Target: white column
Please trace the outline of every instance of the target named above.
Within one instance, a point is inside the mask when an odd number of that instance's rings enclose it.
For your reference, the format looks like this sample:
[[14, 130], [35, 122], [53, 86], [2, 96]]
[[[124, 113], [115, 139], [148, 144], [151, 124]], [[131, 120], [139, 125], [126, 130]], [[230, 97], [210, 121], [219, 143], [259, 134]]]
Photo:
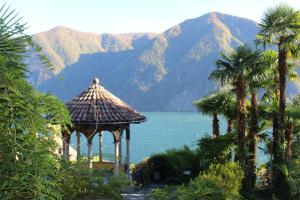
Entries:
[[125, 172], [128, 178], [132, 177], [130, 175], [130, 130], [129, 126], [126, 130], [126, 159], [125, 168], [126, 172]]
[[92, 168], [92, 141], [88, 141], [88, 164], [89, 168]]
[[103, 143], [102, 134], [103, 136], [102, 131], [100, 131], [99, 134], [99, 162], [102, 162], [103, 158], [103, 152], [102, 154], [103, 150]]
[[81, 160], [80, 159], [81, 154], [80, 151], [80, 147], [81, 143], [80, 142], [80, 138], [81, 136], [79, 131], [76, 131], [77, 139], [77, 161]]
[[119, 138], [117, 138], [114, 143], [115, 150], [114, 155], [115, 153], [114, 157], [115, 155], [114, 159], [115, 163], [114, 164], [114, 174], [117, 175], [119, 174], [119, 166], [120, 168], [119, 163], [120, 165], [119, 158], [120, 160], [119, 153], [119, 142], [120, 144]]

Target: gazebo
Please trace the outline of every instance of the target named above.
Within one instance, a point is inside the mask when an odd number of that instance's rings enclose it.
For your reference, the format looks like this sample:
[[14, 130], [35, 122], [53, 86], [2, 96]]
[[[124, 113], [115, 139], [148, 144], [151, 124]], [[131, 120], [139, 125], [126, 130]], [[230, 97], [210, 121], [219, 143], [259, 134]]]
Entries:
[[[134, 109], [112, 94], [99, 84], [99, 79], [95, 78], [90, 86], [78, 96], [66, 103], [66, 105], [70, 113], [72, 122], [74, 126], [69, 128], [71, 133], [75, 131], [77, 136], [77, 159], [80, 159], [80, 136], [81, 132], [87, 139], [88, 151], [88, 166], [92, 169], [92, 142], [94, 137], [98, 132], [99, 138], [99, 163], [103, 160], [102, 151], [103, 147], [102, 138], [103, 131], [111, 132], [114, 140], [114, 174], [119, 174], [122, 163], [122, 140], [123, 132], [126, 132], [126, 148], [125, 171], [128, 177], [130, 176], [130, 124], [135, 123], [140, 123], [146, 121], [146, 117], [134, 110]], [[70, 159], [69, 148], [71, 135], [67, 132], [62, 132], [63, 144], [63, 156], [68, 160]]]

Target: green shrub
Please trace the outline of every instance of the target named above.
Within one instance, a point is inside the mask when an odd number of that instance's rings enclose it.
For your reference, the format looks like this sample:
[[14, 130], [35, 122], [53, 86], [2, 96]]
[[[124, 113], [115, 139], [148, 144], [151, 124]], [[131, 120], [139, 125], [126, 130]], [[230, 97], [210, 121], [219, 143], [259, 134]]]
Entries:
[[161, 188], [153, 189], [148, 196], [148, 199], [151, 200], [176, 200], [178, 199], [176, 191], [177, 187], [173, 186], [167, 186], [163, 188]]
[[180, 186], [177, 190], [178, 199], [183, 200], [208, 199], [206, 200], [235, 200], [240, 198], [239, 191], [241, 187], [241, 182], [243, 178], [243, 171], [237, 163], [230, 162], [223, 165], [219, 164], [211, 165], [208, 170], [193, 180], [186, 186]]
[[167, 178], [172, 167], [165, 153], [160, 153], [162, 154], [157, 154], [150, 157], [147, 163], [148, 167], [149, 166], [152, 182], [154, 179], [154, 174], [155, 172], [159, 172], [160, 174], [160, 179], [161, 181], [165, 181]]
[[121, 199], [121, 191], [125, 189], [131, 185], [131, 181], [122, 175], [118, 176], [114, 176], [111, 171], [92, 170], [85, 166], [81, 163], [75, 163], [73, 164], [65, 162], [61, 170], [62, 184], [61, 191], [63, 195], [63, 199], [71, 200], [75, 199], [100, 197], [112, 199]]
[[161, 189], [156, 189], [151, 192], [149, 196], [149, 200], [194, 200], [198, 199], [213, 200], [235, 200], [240, 199], [239, 191], [241, 187], [241, 183], [244, 175], [242, 168], [236, 163], [231, 162], [221, 165], [222, 164], [211, 165], [208, 170], [201, 174], [193, 180], [187, 185], [177, 186], [176, 188], [168, 187]]
[[[177, 184], [185, 182], [189, 180], [198, 174], [198, 166], [199, 164], [196, 152], [190, 149], [190, 148], [186, 146], [181, 149], [176, 149], [168, 150], [164, 153], [154, 155], [149, 158], [147, 165], [150, 169], [150, 173], [152, 174], [152, 179], [154, 181], [153, 176], [155, 172], [160, 172], [160, 180], [169, 183], [173, 183]], [[191, 176], [184, 175], [183, 172], [186, 171], [191, 171]]]
[[215, 138], [212, 138], [208, 136], [200, 139], [197, 144], [198, 146], [197, 152], [199, 156], [200, 165], [199, 163], [199, 165], [200, 171], [204, 171], [208, 169], [211, 164], [224, 164], [232, 159], [233, 153], [236, 147], [234, 143], [235, 141], [235, 135], [233, 134], [224, 134], [226, 135], [221, 135]]

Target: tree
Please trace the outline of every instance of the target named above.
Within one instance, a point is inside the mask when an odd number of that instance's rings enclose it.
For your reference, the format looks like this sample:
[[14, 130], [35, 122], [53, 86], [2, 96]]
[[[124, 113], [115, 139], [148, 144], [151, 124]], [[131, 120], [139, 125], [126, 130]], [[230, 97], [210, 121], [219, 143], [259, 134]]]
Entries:
[[254, 191], [255, 187], [256, 179], [256, 169], [257, 149], [257, 145], [259, 130], [259, 121], [258, 100], [257, 93], [262, 87], [262, 83], [266, 78], [266, 72], [269, 67], [262, 54], [263, 53], [258, 50], [257, 49], [253, 55], [249, 72], [246, 75], [246, 80], [248, 88], [247, 88], [251, 96], [250, 100], [251, 104], [250, 109], [250, 128], [248, 136], [248, 146], [247, 169], [247, 173], [245, 174], [246, 178], [246, 191]]
[[219, 123], [218, 114], [223, 114], [227, 108], [228, 105], [232, 99], [225, 91], [218, 91], [202, 98], [195, 102], [194, 103], [198, 109], [199, 111], [206, 115], [209, 115], [213, 117], [212, 123], [213, 133], [213, 137], [217, 137], [220, 133], [219, 128]]
[[227, 120], [227, 131], [225, 132], [229, 133], [227, 134], [232, 133], [233, 125], [233, 123], [236, 118], [236, 100], [233, 95], [231, 91], [227, 90], [224, 90], [223, 93], [223, 103], [222, 105], [220, 114], [222, 114]]
[[[273, 129], [272, 134], [273, 139], [272, 146], [272, 153], [273, 157], [272, 172], [273, 172], [272, 181], [276, 191], [276, 187], [281, 188], [286, 188], [286, 184], [283, 183], [282, 186], [278, 186], [282, 183], [281, 178], [277, 178], [284, 176], [283, 175], [278, 167], [278, 166], [282, 165], [283, 160], [288, 157], [288, 152], [290, 151], [291, 145], [287, 145], [286, 151], [284, 143], [285, 144], [284, 140], [286, 140], [287, 144], [291, 144], [291, 138], [290, 134], [292, 133], [290, 127], [289, 123], [286, 124], [286, 129], [283, 134], [279, 129], [279, 123], [278, 118], [279, 108], [278, 104], [280, 97], [279, 75], [278, 66], [278, 53], [272, 50], [268, 50], [263, 53], [264, 64], [266, 68], [264, 80], [261, 83], [261, 85], [264, 90], [262, 97], [262, 101], [266, 104], [264, 114], [269, 113], [267, 119], [272, 121], [272, 125]], [[293, 63], [288, 63], [287, 66], [286, 76], [289, 81], [294, 81], [298, 75], [296, 71]], [[277, 173], [281, 174], [280, 176]]]
[[284, 119], [285, 115], [286, 101], [286, 96], [285, 92], [286, 88], [287, 66], [287, 61], [288, 57], [294, 58], [299, 56], [300, 52], [299, 40], [300, 36], [300, 12], [289, 6], [285, 4], [281, 4], [279, 5], [268, 9], [264, 14], [259, 25], [260, 30], [257, 36], [257, 43], [264, 45], [262, 46], [271, 45], [269, 46], [275, 45], [277, 46], [278, 54], [278, 68], [277, 68], [279, 76], [278, 78], [279, 86], [279, 105], [278, 122], [279, 134], [283, 135], [283, 131], [285, 124]]
[[25, 198], [32, 199], [61, 199], [60, 188], [59, 157], [55, 152], [57, 147], [53, 138], [54, 134], [48, 127], [49, 124], [67, 125], [71, 121], [64, 104], [54, 97], [42, 94], [33, 89], [26, 80], [26, 75], [27, 71], [26, 66], [22, 62], [22, 54], [31, 40], [23, 33], [24, 29], [24, 25], [19, 25], [19, 20], [14, 20], [16, 17], [15, 13], [4, 6], [0, 10], [0, 36], [1, 40], [0, 45], [0, 106], [1, 113], [0, 118], [0, 199], [21, 199]]
[[209, 78], [213, 80], [219, 81], [222, 85], [229, 84], [233, 86], [236, 94], [237, 106], [237, 126], [238, 150], [237, 155], [238, 159], [243, 167], [245, 167], [245, 145], [246, 111], [246, 77], [249, 72], [251, 66], [257, 57], [260, 51], [253, 51], [248, 45], [242, 45], [238, 47], [232, 52], [228, 56], [221, 52], [221, 57], [216, 63], [217, 68], [211, 74]]

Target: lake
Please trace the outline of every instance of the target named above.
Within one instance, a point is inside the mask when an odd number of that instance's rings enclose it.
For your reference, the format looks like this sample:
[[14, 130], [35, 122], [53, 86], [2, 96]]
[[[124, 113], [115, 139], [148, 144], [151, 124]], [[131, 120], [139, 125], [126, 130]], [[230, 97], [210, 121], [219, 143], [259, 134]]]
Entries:
[[[202, 115], [196, 112], [144, 112], [143, 114], [147, 117], [147, 121], [143, 123], [131, 125], [131, 139], [130, 147], [131, 163], [137, 163], [155, 153], [163, 152], [168, 149], [176, 148], [180, 148], [187, 144], [190, 148], [195, 148], [196, 141], [200, 138], [206, 135], [211, 135], [212, 126], [210, 117]], [[103, 149], [104, 159], [109, 160], [113, 160], [113, 154], [114, 150], [112, 133], [108, 132], [103, 132]], [[98, 133], [93, 140], [93, 153], [98, 154]], [[82, 136], [82, 144], [81, 148], [82, 154], [87, 154], [87, 146], [86, 141], [84, 141], [85, 136]], [[226, 131], [226, 120], [221, 118], [220, 121], [220, 130], [222, 134]], [[71, 140], [71, 144], [76, 150], [76, 134], [72, 134]], [[123, 153], [123, 157], [125, 154], [125, 139], [123, 136]]]

